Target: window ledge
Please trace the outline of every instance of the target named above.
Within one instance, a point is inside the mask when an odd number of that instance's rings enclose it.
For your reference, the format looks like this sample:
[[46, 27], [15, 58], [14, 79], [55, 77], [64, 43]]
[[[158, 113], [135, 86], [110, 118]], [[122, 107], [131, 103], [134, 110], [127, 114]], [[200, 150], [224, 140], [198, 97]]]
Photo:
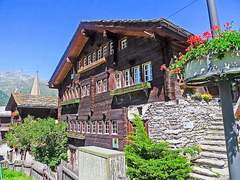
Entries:
[[104, 57], [100, 59], [99, 59], [96, 61], [92, 63], [80, 68], [78, 71], [79, 74], [80, 72], [80, 74], [95, 68], [96, 67], [102, 64], [106, 63], [106, 58]]
[[117, 89], [110, 91], [110, 95], [112, 96], [125, 94], [128, 93], [137, 91], [146, 89], [150, 89], [151, 87], [151, 83], [149, 82], [145, 82], [141, 83], [134, 85], [122, 88]]
[[61, 105], [66, 105], [73, 104], [80, 103], [80, 99], [69, 99], [71, 100], [66, 100], [62, 102], [61, 101]]
[[71, 132], [73, 131], [69, 132], [68, 130], [67, 135], [68, 137], [72, 138], [81, 139], [85, 139], [85, 135], [78, 132]]

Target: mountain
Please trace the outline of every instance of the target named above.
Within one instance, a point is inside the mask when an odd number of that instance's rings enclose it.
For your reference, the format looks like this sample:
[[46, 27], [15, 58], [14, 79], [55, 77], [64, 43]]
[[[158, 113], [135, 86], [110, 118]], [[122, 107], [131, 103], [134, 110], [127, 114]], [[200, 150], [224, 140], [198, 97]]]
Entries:
[[[20, 92], [25, 94], [29, 94], [31, 91], [32, 86], [34, 78], [34, 76], [32, 75], [27, 74], [20, 71], [15, 71], [17, 72], [0, 72], [0, 106], [2, 105], [6, 105], [6, 104], [11, 93], [12, 92], [16, 92], [14, 91]], [[50, 89], [47, 84], [47, 81], [42, 80], [38, 80], [40, 81], [40, 89], [41, 95], [46, 96], [57, 96], [57, 90], [53, 89]]]
[[6, 105], [7, 102], [9, 98], [9, 96], [4, 93], [4, 92], [0, 90], [0, 106], [2, 106]]

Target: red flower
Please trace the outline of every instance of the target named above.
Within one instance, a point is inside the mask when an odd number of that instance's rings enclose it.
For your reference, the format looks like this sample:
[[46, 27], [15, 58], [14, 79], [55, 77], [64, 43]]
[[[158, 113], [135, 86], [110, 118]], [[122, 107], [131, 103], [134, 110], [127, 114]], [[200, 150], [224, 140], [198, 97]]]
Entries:
[[220, 29], [221, 28], [217, 25], [213, 25], [212, 28], [213, 31], [219, 31]]
[[203, 33], [203, 37], [207, 39], [211, 38], [212, 36], [211, 32], [206, 31], [206, 32]]
[[192, 37], [191, 35], [187, 41], [190, 45], [197, 45], [205, 43], [204, 42], [204, 40], [198, 35], [193, 35]]
[[163, 71], [168, 69], [166, 66], [166, 64], [162, 64], [160, 67], [160, 71]]

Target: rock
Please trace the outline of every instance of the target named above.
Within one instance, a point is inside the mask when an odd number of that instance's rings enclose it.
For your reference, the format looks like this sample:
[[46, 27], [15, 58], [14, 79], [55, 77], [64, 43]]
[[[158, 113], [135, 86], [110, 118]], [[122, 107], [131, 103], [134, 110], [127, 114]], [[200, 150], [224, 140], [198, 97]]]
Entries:
[[204, 175], [212, 177], [217, 177], [217, 174], [211, 171], [210, 170], [203, 167], [202, 167], [194, 166], [196, 167], [192, 167], [194, 168], [192, 169], [194, 173], [202, 175]]
[[198, 159], [195, 161], [197, 164], [210, 166], [211, 167], [223, 168], [225, 165], [226, 164], [225, 161], [221, 160], [209, 159], [199, 158], [201, 159]]

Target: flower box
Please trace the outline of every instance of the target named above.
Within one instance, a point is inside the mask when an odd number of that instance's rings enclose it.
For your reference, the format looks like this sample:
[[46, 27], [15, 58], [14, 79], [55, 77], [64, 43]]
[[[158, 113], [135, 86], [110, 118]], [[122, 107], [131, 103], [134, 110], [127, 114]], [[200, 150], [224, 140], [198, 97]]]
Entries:
[[61, 102], [62, 107], [64, 105], [74, 104], [79, 103], [80, 103], [80, 99], [70, 99], [72, 100], [68, 100]]
[[223, 77], [227, 77], [231, 78], [236, 76], [240, 74], [240, 57], [230, 53], [226, 53], [224, 57], [221, 59], [219, 59], [213, 56], [213, 57], [208, 56], [204, 58], [197, 60], [192, 60], [187, 63], [186, 64], [184, 68], [184, 78], [187, 84], [192, 85], [198, 85], [207, 83], [210, 81], [214, 81], [214, 82], [218, 81]]
[[150, 89], [151, 87], [151, 83], [149, 82], [144, 82], [142, 83], [141, 83], [131, 86], [117, 89], [110, 91], [110, 95], [112, 96], [125, 94], [128, 93], [137, 91], [146, 89]]

